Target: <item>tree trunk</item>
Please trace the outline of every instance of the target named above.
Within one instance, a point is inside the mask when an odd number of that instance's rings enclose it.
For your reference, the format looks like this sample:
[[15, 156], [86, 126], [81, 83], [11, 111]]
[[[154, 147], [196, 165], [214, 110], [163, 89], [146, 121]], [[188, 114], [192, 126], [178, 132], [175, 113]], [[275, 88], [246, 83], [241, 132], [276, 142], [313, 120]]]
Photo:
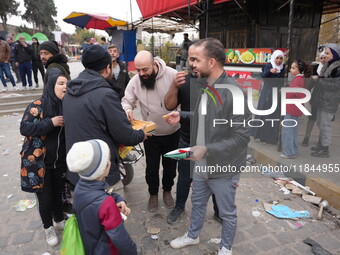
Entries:
[[3, 30], [6, 31], [8, 31], [7, 22], [7, 16], [5, 15], [1, 15], [1, 17], [0, 17], [2, 21], [3, 26]]

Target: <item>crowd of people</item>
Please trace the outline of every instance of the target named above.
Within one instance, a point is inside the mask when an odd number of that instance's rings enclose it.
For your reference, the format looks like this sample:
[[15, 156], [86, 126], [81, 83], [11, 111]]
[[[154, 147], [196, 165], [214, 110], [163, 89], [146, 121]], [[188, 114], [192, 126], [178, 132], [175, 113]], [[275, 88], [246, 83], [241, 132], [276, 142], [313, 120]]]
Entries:
[[[241, 169], [246, 163], [247, 149], [251, 134], [263, 143], [277, 143], [279, 138], [279, 127], [259, 127], [254, 129], [241, 125], [211, 125], [214, 119], [224, 119], [230, 122], [240, 123], [249, 121], [252, 116], [245, 102], [243, 115], [233, 114], [233, 95], [229, 89], [215, 88], [215, 84], [229, 84], [239, 86], [233, 78], [227, 76], [223, 67], [226, 56], [223, 44], [218, 39], [206, 38], [189, 44], [187, 48], [187, 67], [189, 74], [169, 68], [162, 59], [155, 57], [148, 51], [142, 51], [137, 54], [134, 61], [137, 73], [130, 81], [125, 63], [119, 61], [119, 48], [114, 45], [107, 45], [104, 39], [101, 44], [91, 43], [91, 39], [86, 39], [82, 49], [81, 61], [85, 69], [72, 81], [67, 60], [54, 41], [43, 42], [31, 51], [22, 43], [15, 51], [22, 57], [14, 59], [25, 74], [20, 76], [23, 83], [27, 76], [30, 87], [29, 67], [24, 57], [33, 54], [39, 57], [45, 67], [43, 95], [28, 106], [21, 121], [20, 132], [25, 138], [21, 153], [21, 187], [23, 191], [36, 193], [39, 204], [39, 211], [48, 244], [54, 247], [59, 241], [56, 232], [65, 227], [64, 204], [70, 204], [69, 187], [73, 190], [73, 211], [77, 218], [86, 254], [137, 254], [137, 248], [124, 226], [121, 213], [127, 215], [131, 212], [122, 196], [122, 184], [119, 169], [119, 157], [118, 150], [120, 143], [128, 146], [144, 143], [146, 159], [145, 178], [149, 193], [148, 210], [153, 213], [159, 210], [158, 192], [162, 190], [164, 207], [172, 209], [167, 218], [168, 224], [175, 224], [184, 211], [189, 192], [192, 187], [190, 224], [185, 234], [171, 241], [170, 246], [175, 249], [200, 243], [199, 236], [204, 224], [208, 201], [211, 195], [214, 205], [215, 217], [222, 225], [219, 255], [231, 255], [233, 242], [237, 227], [237, 211], [235, 199]], [[340, 45], [330, 44], [325, 49], [326, 61], [319, 76], [310, 76], [310, 66], [300, 60], [294, 60], [289, 70], [294, 77], [289, 87], [309, 88], [312, 83], [316, 109], [311, 117], [317, 112], [316, 121], [320, 131], [320, 143], [311, 156], [327, 157], [332, 135], [331, 130], [331, 121], [340, 103]], [[272, 88], [282, 88], [285, 73], [283, 52], [277, 50], [272, 55], [270, 63], [263, 68], [263, 77], [274, 78], [265, 80], [257, 109], [264, 110], [272, 106], [273, 96], [280, 97], [280, 93], [273, 93]], [[291, 128], [282, 128], [282, 158], [295, 158], [298, 154], [297, 127]], [[153, 134], [133, 129], [130, 122], [135, 119], [134, 110], [140, 108], [142, 120], [156, 122], [157, 128]], [[187, 160], [178, 161], [163, 156], [170, 151], [191, 146]], [[301, 112], [295, 105], [287, 105], [285, 118], [298, 121]], [[237, 171], [213, 172], [200, 170], [212, 165], [231, 166]], [[202, 92], [207, 87], [214, 89], [219, 95], [221, 103], [217, 105]], [[175, 200], [172, 195], [172, 189], [176, 175], [176, 168], [178, 172]], [[281, 107], [276, 110], [269, 118], [281, 118]], [[287, 98], [302, 98], [301, 93], [288, 93]], [[208, 114], [202, 114], [201, 109], [205, 102]], [[160, 185], [160, 165], [161, 159], [163, 170]], [[11, 60], [7, 55], [6, 62]], [[36, 64], [36, 72], [40, 67]]]
[[[320, 55], [321, 63], [314, 74], [312, 66], [299, 59], [293, 61], [290, 68], [290, 73], [293, 78], [288, 87], [308, 89], [313, 94], [310, 101], [311, 109], [311, 114], [308, 120], [306, 132], [301, 146], [308, 146], [310, 137], [315, 121], [320, 131], [319, 141], [317, 145], [311, 148], [313, 157], [329, 157], [329, 148], [332, 138], [332, 129], [331, 122], [334, 118], [340, 102], [340, 84], [339, 80], [340, 74], [340, 46], [336, 44], [328, 44], [325, 49]], [[303, 115], [301, 111], [296, 105], [290, 104], [286, 105], [286, 115], [284, 116], [287, 126], [283, 126], [280, 133], [280, 122], [266, 122], [265, 119], [281, 119], [281, 97], [280, 90], [284, 85], [286, 71], [284, 67], [284, 53], [278, 49], [272, 54], [270, 63], [263, 68], [262, 77], [264, 81], [257, 108], [259, 110], [267, 110], [271, 108], [274, 101], [277, 102], [277, 108], [269, 115], [255, 116], [255, 118], [263, 121], [264, 125], [252, 128], [251, 133], [255, 139], [259, 139], [260, 143], [264, 144], [268, 143], [272, 144], [281, 143], [282, 151], [281, 158], [286, 159], [296, 158], [299, 153], [299, 147], [297, 143], [298, 127], [295, 123], [299, 123], [299, 119]], [[302, 93], [287, 93], [286, 99], [300, 99], [306, 96]], [[273, 94], [273, 88], [278, 89]]]

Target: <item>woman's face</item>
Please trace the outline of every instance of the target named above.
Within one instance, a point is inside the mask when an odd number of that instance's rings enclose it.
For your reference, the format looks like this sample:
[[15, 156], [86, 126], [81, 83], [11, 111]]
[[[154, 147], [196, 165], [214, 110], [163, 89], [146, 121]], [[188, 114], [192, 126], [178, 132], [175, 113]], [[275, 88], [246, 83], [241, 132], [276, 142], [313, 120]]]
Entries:
[[326, 61], [327, 63], [326, 56], [325, 54], [321, 56], [320, 59], [322, 65], [325, 65]]
[[333, 58], [333, 55], [330, 49], [328, 48], [326, 48], [325, 51], [326, 58], [326, 62], [330, 62]]
[[66, 87], [67, 81], [68, 81], [66, 77], [60, 76], [57, 79], [54, 90], [55, 94], [56, 95], [58, 99], [62, 100], [63, 98], [66, 93]]
[[280, 66], [283, 62], [283, 57], [281, 56], [277, 56], [275, 60], [275, 64], [278, 66]]

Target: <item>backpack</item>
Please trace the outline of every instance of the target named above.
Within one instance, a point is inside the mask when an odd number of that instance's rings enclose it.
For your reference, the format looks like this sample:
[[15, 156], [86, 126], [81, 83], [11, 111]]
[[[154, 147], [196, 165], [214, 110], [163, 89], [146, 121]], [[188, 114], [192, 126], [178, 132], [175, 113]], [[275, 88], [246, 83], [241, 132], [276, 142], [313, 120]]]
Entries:
[[82, 239], [78, 226], [78, 222], [75, 214], [74, 214], [69, 218], [67, 219], [63, 233], [62, 241], [60, 250], [60, 254], [63, 255], [85, 255], [85, 252], [83, 244]]

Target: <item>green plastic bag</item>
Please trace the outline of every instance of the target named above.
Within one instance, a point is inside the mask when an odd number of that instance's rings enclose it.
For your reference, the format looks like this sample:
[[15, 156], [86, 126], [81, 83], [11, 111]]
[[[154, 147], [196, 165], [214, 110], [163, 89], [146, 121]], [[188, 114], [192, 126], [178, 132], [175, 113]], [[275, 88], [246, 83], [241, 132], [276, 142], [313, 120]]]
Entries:
[[85, 255], [84, 247], [83, 244], [80, 232], [78, 226], [77, 218], [76, 217], [74, 213], [70, 218], [67, 219], [63, 233], [62, 241], [61, 245], [60, 254], [63, 255]]

